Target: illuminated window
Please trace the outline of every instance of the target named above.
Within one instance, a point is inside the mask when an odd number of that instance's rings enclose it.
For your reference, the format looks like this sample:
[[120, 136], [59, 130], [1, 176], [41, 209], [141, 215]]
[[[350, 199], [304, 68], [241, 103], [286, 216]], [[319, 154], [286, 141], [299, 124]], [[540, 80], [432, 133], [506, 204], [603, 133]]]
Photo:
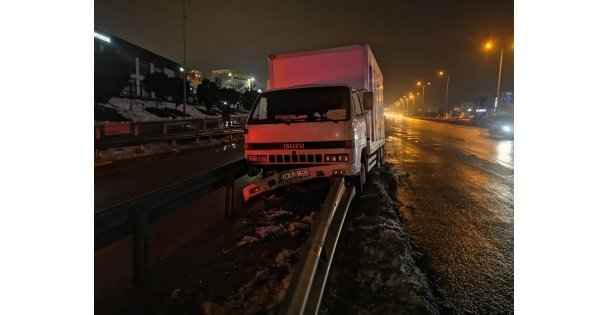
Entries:
[[358, 115], [363, 114], [363, 110], [361, 106], [361, 103], [359, 98], [359, 94], [355, 92], [355, 93], [352, 94], [353, 106], [353, 110], [355, 115]]
[[265, 97], [261, 97], [259, 101], [259, 103], [254, 114], [254, 118], [256, 119], [263, 120], [269, 119], [267, 117], [267, 98]]

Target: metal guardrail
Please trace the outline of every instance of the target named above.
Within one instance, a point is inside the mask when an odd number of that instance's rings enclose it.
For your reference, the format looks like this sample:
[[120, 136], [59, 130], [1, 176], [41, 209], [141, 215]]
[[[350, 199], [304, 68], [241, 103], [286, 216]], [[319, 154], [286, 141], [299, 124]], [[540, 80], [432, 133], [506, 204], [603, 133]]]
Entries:
[[232, 212], [234, 191], [234, 180], [246, 174], [246, 164], [244, 159], [208, 172], [198, 175], [115, 206], [96, 213], [94, 218], [95, 234], [95, 252], [131, 234], [134, 236], [133, 261], [134, 283], [142, 283], [146, 282], [148, 271], [148, 231], [149, 224], [158, 220], [164, 216], [204, 195], [224, 186], [226, 188], [225, 195], [225, 215], [230, 216]]
[[[133, 137], [159, 135], [164, 135], [177, 134], [186, 132], [215, 130], [222, 129], [226, 122], [222, 120], [222, 117], [218, 117], [199, 119], [169, 120], [157, 121], [135, 122], [114, 122], [96, 123], [94, 127], [95, 129], [95, 139], [112, 138], [129, 136]], [[230, 120], [240, 125], [244, 124], [248, 116], [246, 115], [233, 115]]]
[[294, 271], [294, 275], [291, 281], [287, 292], [279, 310], [279, 314], [316, 314], [318, 310], [335, 250], [345, 217], [351, 202], [355, 195], [355, 190], [354, 186], [345, 187], [344, 177], [332, 177], [330, 190], [320, 211], [320, 217], [313, 227], [309, 238], [305, 246], [304, 255]]
[[423, 120], [439, 122], [453, 124], [468, 126], [486, 128], [490, 126], [490, 122], [481, 122], [468, 120], [448, 119], [437, 118], [421, 117], [411, 117], [413, 118]]
[[171, 142], [172, 147], [176, 147], [176, 141], [181, 140], [193, 139], [195, 143], [199, 143], [201, 139], [229, 136], [232, 140], [232, 137], [243, 133], [242, 123], [246, 121], [247, 115], [241, 115], [237, 116], [233, 116], [231, 122], [231, 127], [224, 127], [224, 123], [220, 117], [209, 119], [197, 119], [170, 121], [140, 122], [126, 122], [95, 124], [95, 160], [99, 160], [100, 150], [108, 149], [112, 147], [131, 146], [139, 146], [139, 150], [143, 152], [145, 144], [157, 142]]
[[101, 150], [113, 147], [128, 146], [137, 146], [157, 142], [173, 141], [189, 139], [195, 139], [196, 142], [203, 138], [207, 138], [212, 139], [213, 137], [224, 136], [231, 136], [243, 134], [243, 129], [239, 128], [226, 128], [228, 129], [223, 129], [208, 131], [199, 131], [184, 133], [169, 135], [129, 137], [119, 138], [110, 138], [100, 139], [95, 141], [95, 149]]

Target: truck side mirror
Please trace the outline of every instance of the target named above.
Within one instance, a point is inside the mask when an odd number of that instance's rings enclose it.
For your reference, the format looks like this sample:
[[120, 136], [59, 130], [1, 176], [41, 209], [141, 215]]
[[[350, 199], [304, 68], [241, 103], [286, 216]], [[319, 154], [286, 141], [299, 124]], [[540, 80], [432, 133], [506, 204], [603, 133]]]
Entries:
[[372, 110], [373, 108], [373, 93], [371, 92], [365, 92], [363, 95], [363, 106], [364, 110]]

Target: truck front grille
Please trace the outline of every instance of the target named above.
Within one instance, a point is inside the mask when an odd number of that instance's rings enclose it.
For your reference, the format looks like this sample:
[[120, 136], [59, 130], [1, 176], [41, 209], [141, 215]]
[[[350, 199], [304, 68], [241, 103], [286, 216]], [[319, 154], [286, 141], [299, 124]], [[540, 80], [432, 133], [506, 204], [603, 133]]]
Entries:
[[309, 154], [301, 154], [297, 155], [293, 154], [292, 155], [287, 154], [283, 155], [269, 155], [268, 158], [269, 163], [323, 163], [322, 154], [315, 154], [317, 155]]

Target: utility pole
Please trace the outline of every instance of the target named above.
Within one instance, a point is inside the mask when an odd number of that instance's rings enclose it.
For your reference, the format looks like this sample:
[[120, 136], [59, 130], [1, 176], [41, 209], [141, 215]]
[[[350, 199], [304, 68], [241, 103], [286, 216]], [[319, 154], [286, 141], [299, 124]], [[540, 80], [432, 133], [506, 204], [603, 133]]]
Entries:
[[183, 108], [183, 117], [185, 120], [186, 116], [186, 110], [187, 94], [186, 90], [187, 80], [186, 54], [186, 0], [183, 0], [183, 69], [184, 67], [183, 76], [183, 103], [184, 101]]
[[496, 115], [499, 96], [500, 83], [501, 79], [502, 68], [503, 54], [503, 49], [501, 49], [500, 60], [499, 65], [499, 69], [497, 87], [497, 92], [494, 107], [494, 115]]
[[422, 95], [421, 106], [424, 111], [424, 106], [425, 90], [425, 86], [423, 83], [422, 90]]
[[446, 118], [448, 117], [447, 110], [448, 99], [449, 83], [450, 77], [451, 76], [447, 75], [446, 91], [445, 100], [445, 106], [444, 104], [445, 110], [445, 114]]

